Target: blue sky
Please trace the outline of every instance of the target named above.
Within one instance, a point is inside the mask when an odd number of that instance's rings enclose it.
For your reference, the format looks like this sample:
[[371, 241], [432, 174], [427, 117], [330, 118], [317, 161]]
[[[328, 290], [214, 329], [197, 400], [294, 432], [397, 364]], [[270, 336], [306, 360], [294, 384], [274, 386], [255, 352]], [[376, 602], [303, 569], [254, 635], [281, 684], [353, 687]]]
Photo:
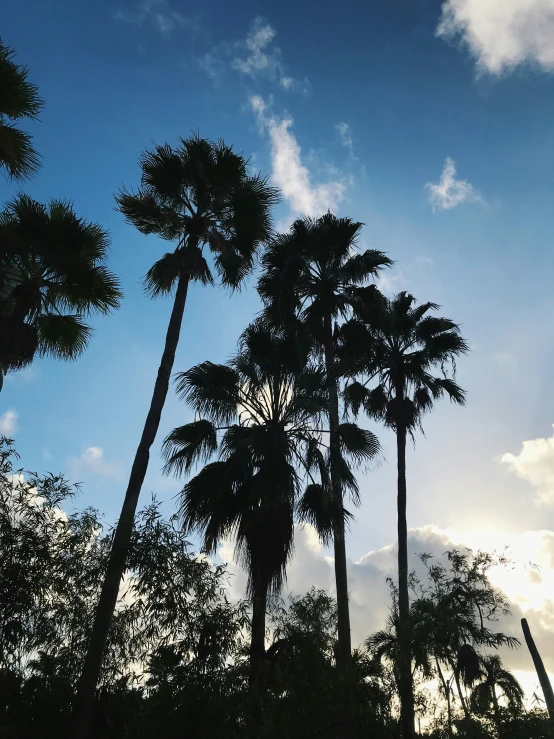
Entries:
[[[138, 155], [153, 141], [174, 143], [194, 130], [208, 138], [222, 138], [252, 158], [252, 166], [270, 175], [286, 194], [275, 218], [284, 227], [300, 214], [333, 211], [365, 222], [362, 244], [387, 251], [397, 264], [381, 283], [384, 290], [410, 289], [419, 299], [440, 302], [443, 313], [460, 322], [473, 353], [459, 363], [459, 380], [469, 393], [465, 410], [443, 404], [425, 421], [426, 434], [408, 454], [409, 518], [423, 542], [429, 526], [465, 541], [513, 543], [553, 566], [554, 546], [543, 541], [554, 525], [554, 401], [551, 384], [554, 329], [554, 51], [552, 0], [401, 0], [395, 3], [252, 1], [186, 3], [175, 0], [81, 3], [31, 0], [14, 5], [3, 21], [3, 40], [14, 46], [46, 102], [41, 122], [30, 127], [43, 158], [42, 171], [24, 189], [35, 198], [70, 197], [78, 213], [102, 224], [112, 235], [110, 266], [122, 279], [126, 299], [116, 315], [94, 321], [96, 333], [88, 351], [75, 365], [40, 360], [31, 368], [8, 379], [0, 396], [3, 429], [12, 431], [26, 468], [64, 472], [84, 483], [79, 505], [96, 505], [112, 521], [119, 511], [128, 473], [150, 398], [170, 309], [169, 300], [150, 301], [141, 293], [140, 278], [164, 251], [163, 242], [137, 234], [114, 210], [113, 192], [139, 185]], [[201, 360], [224, 361], [234, 349], [236, 338], [258, 307], [252, 287], [231, 298], [219, 289], [193, 288], [189, 298], [175, 370], [184, 370]], [[387, 459], [362, 481], [363, 504], [352, 527], [349, 550], [353, 563], [395, 541], [394, 451], [389, 434], [379, 431]], [[142, 499], [154, 489], [169, 511], [179, 484], [160, 478], [159, 444], [168, 431], [188, 419], [186, 408], [170, 393]], [[5, 200], [21, 188], [2, 182]], [[540, 606], [544, 623], [553, 606]], [[314, 558], [326, 554], [312, 547]]]

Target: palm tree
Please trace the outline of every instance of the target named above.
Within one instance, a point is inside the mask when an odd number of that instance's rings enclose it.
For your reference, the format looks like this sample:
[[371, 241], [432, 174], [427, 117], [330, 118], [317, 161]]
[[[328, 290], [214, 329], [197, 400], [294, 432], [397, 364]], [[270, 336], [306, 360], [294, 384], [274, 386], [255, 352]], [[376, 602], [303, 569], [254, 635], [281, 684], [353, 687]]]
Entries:
[[[252, 601], [252, 626], [250, 655], [251, 683], [255, 693], [260, 689], [265, 653], [265, 624], [268, 593], [279, 592], [284, 581], [286, 565], [292, 552], [294, 517], [309, 518], [324, 527], [328, 473], [321, 424], [327, 410], [327, 385], [324, 371], [310, 361], [311, 342], [299, 333], [278, 334], [258, 320], [244, 332], [237, 355], [226, 366], [206, 362], [178, 375], [178, 391], [200, 418], [173, 431], [164, 441], [165, 471], [179, 475], [189, 473], [198, 461], [210, 462], [186, 483], [181, 495], [181, 515], [185, 530], [201, 532], [204, 552], [214, 553], [220, 541], [228, 536], [234, 538], [236, 557], [248, 572], [248, 594]], [[369, 458], [375, 453], [375, 437], [351, 424], [340, 426], [342, 464], [348, 468], [346, 457]], [[310, 482], [302, 495], [300, 484], [305, 476]]]
[[156, 435], [167, 393], [185, 307], [189, 283], [196, 280], [206, 285], [213, 282], [212, 272], [203, 252], [206, 245], [213, 256], [213, 267], [226, 287], [239, 288], [253, 266], [258, 246], [271, 236], [270, 208], [277, 200], [277, 191], [268, 186], [266, 179], [249, 174], [246, 160], [222, 142], [213, 143], [194, 135], [174, 149], [166, 144], [144, 153], [141, 159], [142, 183], [137, 193], [121, 192], [116, 197], [119, 210], [142, 234], [156, 234], [165, 240], [177, 242], [175, 249], [167, 253], [150, 268], [145, 279], [145, 290], [153, 297], [175, 292], [173, 306], [151, 402], [133, 464], [121, 513], [116, 530], [79, 686], [74, 719], [73, 738], [86, 739], [105, 645], [123, 574], [141, 488], [146, 474], [150, 449]]
[[35, 121], [43, 105], [36, 86], [27, 80], [28, 68], [17, 65], [14, 61], [15, 51], [0, 39], [0, 168], [4, 168], [10, 178], [23, 179], [31, 176], [39, 169], [40, 157], [32, 145], [32, 137], [17, 127], [16, 123], [25, 118]]
[[481, 658], [480, 663], [482, 679], [474, 688], [471, 695], [471, 704], [474, 711], [482, 715], [488, 714], [492, 705], [494, 719], [499, 737], [502, 737], [502, 713], [497, 692], [498, 689], [504, 698], [508, 712], [518, 715], [523, 708], [524, 691], [519, 683], [512, 673], [504, 667], [499, 655], [489, 655]]
[[[344, 355], [350, 357], [360, 373], [367, 375], [366, 384], [355, 380], [345, 390], [346, 403], [357, 414], [362, 407], [369, 416], [381, 420], [396, 433], [397, 445], [398, 569], [398, 588], [399, 690], [401, 699], [403, 739], [412, 739], [415, 735], [409, 600], [406, 503], [406, 442], [408, 433], [413, 437], [416, 428], [420, 427], [423, 414], [431, 410], [434, 401], [446, 395], [454, 402], [462, 405], [465, 401], [465, 392], [445, 373], [448, 363], [455, 367], [455, 358], [469, 350], [459, 331], [459, 327], [449, 319], [426, 315], [439, 307], [432, 303], [416, 305], [414, 297], [404, 291], [390, 299], [373, 292], [366, 304], [358, 303], [356, 320], [345, 326], [342, 333]], [[371, 378], [377, 379], [377, 385], [369, 390], [367, 385]], [[432, 374], [437, 367], [441, 369], [442, 377]]]
[[[289, 232], [278, 236], [270, 243], [262, 258], [264, 272], [258, 283], [258, 291], [264, 302], [266, 317], [277, 324], [298, 321], [309, 331], [313, 339], [315, 354], [323, 356], [328, 386], [328, 408], [331, 488], [336, 509], [342, 510], [346, 482], [342, 474], [340, 459], [339, 386], [340, 374], [337, 370], [335, 354], [335, 334], [336, 322], [351, 315], [353, 306], [363, 293], [363, 286], [393, 262], [380, 251], [367, 250], [362, 253], [356, 252], [356, 242], [363, 224], [328, 213], [318, 219], [304, 218], [294, 222]], [[338, 517], [334, 526], [333, 537], [338, 619], [338, 661], [342, 668], [348, 669], [351, 663], [351, 644], [345, 540], [345, 523], [343, 517]]]
[[4, 246], [0, 260], [0, 390], [4, 373], [29, 365], [36, 356], [47, 355], [66, 360], [76, 359], [85, 349], [93, 331], [85, 320], [90, 313], [106, 313], [118, 307], [122, 295], [117, 278], [106, 268], [105, 263], [109, 241], [107, 233], [99, 226], [77, 217], [70, 203], [56, 200], [44, 205], [21, 194], [0, 214], [0, 238]]
[[321, 434], [317, 429], [326, 404], [325, 377], [318, 368], [311, 366], [306, 345], [299, 344], [295, 336], [278, 337], [259, 325], [253, 325], [244, 332], [238, 354], [226, 366], [205, 362], [177, 376], [178, 393], [193, 409], [200, 419], [175, 429], [164, 441], [165, 471], [180, 475], [189, 473], [196, 463], [218, 457], [187, 482], [182, 492], [180, 513], [185, 530], [201, 532], [204, 552], [215, 553], [221, 539], [234, 537], [237, 559], [248, 571], [248, 593], [252, 601], [251, 676], [254, 684], [259, 678], [265, 652], [265, 618], [268, 593], [280, 591], [293, 544], [293, 521], [301, 484], [298, 468], [319, 443]]

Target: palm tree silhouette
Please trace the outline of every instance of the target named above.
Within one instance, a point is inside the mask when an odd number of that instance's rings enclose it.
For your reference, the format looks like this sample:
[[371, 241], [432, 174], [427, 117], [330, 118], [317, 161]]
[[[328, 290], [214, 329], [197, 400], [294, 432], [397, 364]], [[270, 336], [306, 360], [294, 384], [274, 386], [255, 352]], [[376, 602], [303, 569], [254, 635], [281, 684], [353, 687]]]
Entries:
[[502, 710], [499, 701], [498, 689], [506, 702], [506, 709], [509, 713], [518, 715], [523, 708], [524, 691], [519, 683], [512, 673], [506, 669], [498, 655], [488, 655], [480, 659], [481, 674], [482, 679], [473, 689], [470, 701], [472, 709], [478, 714], [487, 715], [492, 708], [493, 717], [499, 737], [503, 736]]
[[23, 194], [8, 204], [0, 216], [0, 236], [3, 246], [0, 262], [0, 390], [4, 374], [30, 364], [38, 354], [68, 360], [76, 359], [85, 349], [93, 332], [85, 319], [94, 312], [106, 313], [118, 307], [122, 295], [117, 278], [106, 268], [105, 263], [109, 242], [108, 234], [97, 225], [76, 217], [70, 202], [53, 200], [46, 206]]
[[201, 418], [173, 431], [164, 441], [165, 473], [188, 474], [196, 463], [217, 457], [186, 483], [181, 494], [180, 512], [185, 531], [200, 531], [204, 551], [214, 554], [222, 538], [234, 538], [236, 557], [248, 572], [248, 592], [253, 607], [250, 658], [252, 683], [259, 682], [264, 656], [266, 605], [268, 594], [279, 592], [284, 581], [286, 565], [292, 552], [294, 515], [302, 483], [299, 468], [307, 468], [309, 456], [320, 443], [322, 433], [317, 430], [326, 407], [325, 374], [309, 362], [309, 345], [298, 341], [298, 336], [277, 336], [259, 324], [250, 326], [242, 336], [238, 353], [227, 365], [205, 362], [177, 375], [177, 390]]
[[43, 105], [36, 86], [27, 80], [28, 68], [17, 65], [14, 61], [15, 51], [0, 39], [0, 165], [12, 179], [26, 179], [36, 173], [40, 165], [40, 157], [32, 145], [32, 136], [21, 130], [17, 125], [21, 119], [36, 120]]
[[[335, 322], [351, 316], [353, 304], [359, 299], [360, 288], [393, 262], [381, 252], [376, 250], [356, 251], [356, 243], [363, 224], [328, 213], [317, 219], [306, 218], [295, 221], [288, 233], [277, 236], [269, 245], [262, 258], [264, 272], [258, 283], [258, 290], [264, 302], [266, 317], [277, 324], [298, 321], [308, 330], [313, 340], [315, 354], [323, 357], [327, 377], [328, 395], [327, 413], [329, 426], [330, 480], [335, 509], [339, 511], [343, 510], [343, 497], [348, 483], [344, 476], [340, 459], [340, 431], [339, 374], [335, 354]], [[348, 597], [344, 516], [338, 516], [334, 525], [333, 535], [338, 621], [338, 662], [344, 668], [349, 669], [352, 657]]]
[[[250, 654], [250, 674], [254, 700], [258, 702], [264, 671], [267, 594], [279, 592], [284, 582], [286, 566], [293, 549], [294, 518], [309, 519], [325, 530], [345, 511], [336, 512], [330, 502], [329, 474], [321, 423], [326, 416], [328, 397], [325, 371], [310, 361], [311, 339], [304, 334], [296, 332], [278, 334], [260, 320], [244, 331], [237, 356], [225, 366], [205, 362], [177, 376], [178, 391], [200, 418], [173, 431], [164, 441], [165, 471], [179, 475], [189, 473], [197, 461], [210, 462], [183, 487], [180, 511], [185, 530], [200, 532], [205, 552], [214, 553], [220, 541], [228, 536], [234, 539], [236, 557], [248, 572], [248, 594], [252, 602], [252, 624]], [[341, 464], [346, 468], [373, 449], [374, 439], [353, 424], [341, 425]], [[305, 478], [310, 481], [304, 492], [300, 489]]]
[[[140, 161], [142, 172], [141, 188], [134, 194], [123, 190], [116, 198], [119, 210], [142, 234], [156, 234], [166, 240], [176, 242], [176, 249], [167, 253], [152, 266], [145, 277], [145, 289], [153, 297], [176, 291], [163, 352], [148, 413], [132, 467], [121, 513], [116, 530], [88, 649], [79, 684], [74, 720], [73, 735], [74, 739], [85, 739], [88, 734], [95, 691], [107, 637], [124, 569], [140, 492], [146, 474], [150, 448], [155, 438], [166, 398], [190, 282], [213, 283], [212, 269], [217, 273], [225, 287], [238, 288], [253, 266], [257, 248], [271, 236], [270, 208], [277, 200], [277, 191], [268, 186], [266, 179], [249, 174], [246, 160], [222, 142], [213, 143], [194, 135], [174, 149], [166, 144], [144, 153]], [[211, 270], [203, 252], [204, 245], [208, 247], [213, 259]]]
[[[416, 428], [420, 427], [423, 414], [430, 411], [435, 401], [446, 395], [454, 402], [462, 405], [465, 401], [465, 393], [445, 372], [448, 364], [454, 365], [456, 357], [468, 351], [467, 345], [459, 333], [459, 327], [449, 319], [428, 315], [430, 311], [438, 309], [437, 304], [427, 303], [416, 305], [414, 297], [404, 291], [389, 299], [374, 290], [366, 294], [366, 302], [357, 304], [357, 318], [345, 326], [342, 333], [343, 352], [368, 379], [365, 384], [359, 381], [350, 382], [344, 393], [347, 405], [357, 414], [362, 407], [370, 417], [380, 420], [395, 430], [397, 442], [398, 571], [398, 637], [399, 641], [398, 662], [399, 690], [402, 708], [402, 730], [404, 739], [412, 739], [415, 735], [409, 600], [406, 501], [406, 442], [408, 433], [413, 437]], [[374, 388], [368, 389], [367, 385], [372, 378], [378, 382]], [[438, 366], [442, 372], [441, 377], [433, 373]]]

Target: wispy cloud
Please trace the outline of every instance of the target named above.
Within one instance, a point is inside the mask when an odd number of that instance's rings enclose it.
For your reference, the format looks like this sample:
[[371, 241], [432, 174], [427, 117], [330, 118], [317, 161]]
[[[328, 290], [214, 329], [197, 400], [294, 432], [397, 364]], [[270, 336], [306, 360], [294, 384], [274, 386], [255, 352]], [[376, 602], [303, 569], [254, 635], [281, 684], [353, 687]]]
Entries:
[[232, 43], [226, 41], [219, 44], [199, 59], [199, 66], [217, 83], [222, 73], [228, 67], [252, 79], [267, 79], [277, 83], [283, 90], [307, 93], [311, 87], [308, 80], [301, 81], [289, 74], [283, 61], [281, 49], [273, 43], [277, 32], [269, 22], [262, 17], [257, 16], [252, 23], [246, 38]]
[[266, 74], [273, 77], [283, 76], [284, 71], [279, 47], [271, 46], [276, 33], [275, 29], [263, 18], [257, 17], [253, 22], [246, 38], [240, 45], [244, 47], [246, 54], [242, 56], [236, 56], [232, 62], [232, 66], [239, 71], [252, 77], [262, 74]]
[[353, 145], [353, 140], [350, 125], [343, 121], [342, 121], [335, 125], [335, 128], [338, 133], [340, 143], [347, 149], [352, 157], [354, 156]]
[[250, 104], [260, 126], [269, 135], [271, 148], [272, 178], [274, 182], [280, 189], [294, 214], [315, 216], [320, 215], [330, 209], [335, 210], [344, 198], [346, 185], [342, 179], [316, 184], [312, 183], [309, 170], [302, 162], [301, 149], [291, 129], [293, 122], [291, 117], [278, 118], [269, 111], [266, 102], [259, 96], [251, 96]]
[[78, 457], [73, 457], [68, 460], [68, 466], [73, 477], [76, 477], [85, 472], [91, 472], [98, 475], [117, 479], [121, 479], [123, 472], [121, 464], [116, 462], [108, 462], [104, 455], [104, 451], [101, 447], [95, 446], [90, 446]]
[[482, 197], [469, 182], [462, 180], [456, 178], [456, 168], [455, 163], [449, 156], [445, 161], [444, 167], [438, 184], [428, 183], [424, 186], [429, 192], [429, 200], [434, 210], [450, 210], [463, 203], [468, 203], [483, 202]]
[[175, 27], [186, 25], [189, 21], [182, 14], [175, 10], [167, 0], [143, 0], [131, 8], [118, 8], [114, 14], [117, 20], [134, 25], [150, 24], [163, 34], [171, 32]]
[[17, 430], [17, 423], [18, 415], [16, 411], [12, 409], [10, 409], [0, 416], [0, 436], [4, 436], [9, 437], [13, 436]]
[[495, 75], [511, 70], [524, 63], [531, 63], [548, 72], [554, 72], [554, 6], [552, 0], [445, 0], [436, 34], [447, 39], [461, 39], [475, 59], [480, 73], [486, 72]]

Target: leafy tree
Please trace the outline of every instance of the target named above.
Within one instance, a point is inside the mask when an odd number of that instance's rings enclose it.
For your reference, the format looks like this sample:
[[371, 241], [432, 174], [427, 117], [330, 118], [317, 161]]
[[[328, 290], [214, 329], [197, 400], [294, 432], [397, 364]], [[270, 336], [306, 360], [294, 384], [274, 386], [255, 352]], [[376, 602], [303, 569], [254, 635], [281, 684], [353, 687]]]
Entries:
[[273, 643], [268, 650], [265, 678], [268, 689], [265, 698], [266, 728], [268, 737], [308, 737], [317, 736], [344, 737], [343, 704], [346, 699], [351, 705], [355, 727], [360, 735], [386, 739], [393, 735], [394, 724], [389, 713], [388, 696], [380, 686], [381, 669], [362, 649], [353, 652], [353, 679], [346, 685], [336, 664], [336, 650], [337, 609], [335, 602], [326, 592], [313, 588], [303, 596], [291, 596], [289, 606], [273, 607], [271, 617]]
[[[110, 549], [111, 531], [106, 531], [97, 512], [91, 509], [67, 514], [59, 507], [68, 503], [75, 490], [60, 476], [39, 476], [16, 469], [13, 443], [3, 439], [0, 443], [0, 629], [0, 735], [33, 739], [68, 736], [69, 718], [77, 680], [90, 635], [92, 620]], [[133, 534], [127, 572], [111, 627], [94, 711], [93, 736], [104, 739], [137, 734], [141, 714], [155, 705], [160, 696], [156, 676], [167, 655], [171, 655], [173, 671], [189, 672], [189, 684], [203, 680], [205, 684], [224, 673], [229, 657], [234, 657], [240, 644], [240, 634], [245, 625], [244, 607], [230, 605], [224, 596], [224, 568], [211, 566], [207, 561], [193, 557], [175, 518], [162, 519], [155, 501], [139, 514]]]
[[[419, 556], [426, 569], [426, 577], [422, 581], [413, 572], [409, 580], [415, 596], [410, 604], [411, 646], [414, 674], [419, 674], [422, 681], [437, 680], [440, 692], [446, 702], [446, 735], [452, 738], [455, 721], [453, 684], [455, 684], [466, 724], [475, 724], [462, 689], [462, 682], [471, 688], [482, 676], [481, 653], [485, 650], [519, 646], [519, 640], [493, 628], [500, 616], [510, 615], [510, 610], [505, 596], [491, 585], [487, 574], [493, 566], [508, 564], [504, 556], [497, 557], [483, 552], [459, 551], [446, 552], [446, 563], [434, 559], [427, 553]], [[393, 602], [387, 628], [372, 635], [365, 643], [376, 659], [386, 658], [392, 663], [397, 684], [400, 685], [399, 665], [400, 659], [398, 589], [391, 583]]]
[[0, 39], [0, 168], [4, 169], [10, 178], [23, 179], [32, 176], [39, 168], [40, 158], [33, 146], [31, 135], [21, 130], [18, 125], [22, 119], [36, 120], [43, 106], [37, 86], [28, 81], [28, 68], [15, 64], [15, 51]]
[[0, 217], [0, 235], [3, 245], [0, 261], [0, 388], [3, 374], [30, 364], [36, 356], [48, 355], [72, 361], [84, 351], [93, 332], [86, 320], [91, 313], [107, 313], [118, 306], [122, 295], [118, 280], [105, 266], [109, 240], [107, 233], [99, 226], [78, 217], [69, 202], [54, 200], [46, 206], [24, 195], [20, 195], [6, 206]]
[[[381, 269], [392, 263], [381, 251], [369, 250], [359, 253], [355, 250], [362, 224], [327, 213], [319, 219], [307, 218], [295, 221], [288, 233], [277, 236], [270, 244], [262, 257], [263, 273], [258, 284], [258, 291], [264, 302], [266, 317], [278, 325], [300, 322], [309, 332], [313, 340], [316, 354], [323, 357], [327, 377], [328, 397], [327, 413], [329, 426], [330, 477], [334, 506], [337, 511], [343, 510], [343, 496], [349, 486], [356, 500], [356, 487], [341, 462], [339, 383], [340, 376], [335, 359], [335, 328], [337, 322], [351, 315], [353, 306], [360, 297], [360, 288], [379, 273]], [[351, 662], [351, 644], [347, 578], [344, 516], [336, 516], [333, 532], [334, 556], [338, 612], [339, 662], [345, 669]], [[376, 439], [372, 435], [373, 449], [365, 458], [375, 456], [378, 448]]]
[[143, 155], [140, 162], [142, 173], [141, 187], [135, 194], [123, 190], [116, 198], [119, 210], [142, 234], [156, 234], [165, 240], [177, 242], [175, 249], [167, 253], [152, 266], [145, 278], [145, 290], [153, 297], [176, 292], [166, 337], [165, 345], [148, 413], [133, 464], [122, 510], [115, 533], [107, 570], [95, 618], [91, 640], [82, 672], [74, 720], [74, 739], [83, 739], [87, 736], [91, 709], [107, 637], [129, 548], [135, 514], [149, 459], [149, 451], [157, 432], [176, 352], [189, 284], [192, 280], [207, 284], [213, 282], [212, 272], [203, 253], [203, 247], [207, 246], [213, 256], [213, 267], [226, 287], [238, 288], [252, 268], [257, 249], [271, 234], [270, 207], [277, 201], [277, 193], [262, 177], [249, 175], [246, 160], [222, 142], [215, 143], [193, 136], [174, 149], [168, 145], [158, 146]]
[[[449, 319], [428, 315], [430, 311], [438, 309], [437, 305], [430, 303], [416, 305], [414, 297], [403, 291], [390, 300], [373, 290], [366, 301], [357, 303], [357, 317], [343, 329], [344, 356], [350, 357], [360, 373], [377, 380], [375, 388], [368, 389], [366, 384], [356, 380], [346, 388], [345, 399], [356, 415], [362, 408], [369, 416], [380, 420], [395, 430], [397, 441], [398, 495], [398, 585], [399, 689], [402, 702], [403, 739], [412, 739], [415, 734], [412, 680], [406, 508], [406, 442], [408, 433], [413, 436], [416, 429], [421, 426], [422, 416], [431, 410], [434, 402], [445, 395], [458, 404], [465, 403], [465, 393], [445, 372], [449, 363], [455, 367], [455, 358], [469, 350], [456, 325]], [[441, 376], [434, 374], [437, 368], [441, 370]]]

